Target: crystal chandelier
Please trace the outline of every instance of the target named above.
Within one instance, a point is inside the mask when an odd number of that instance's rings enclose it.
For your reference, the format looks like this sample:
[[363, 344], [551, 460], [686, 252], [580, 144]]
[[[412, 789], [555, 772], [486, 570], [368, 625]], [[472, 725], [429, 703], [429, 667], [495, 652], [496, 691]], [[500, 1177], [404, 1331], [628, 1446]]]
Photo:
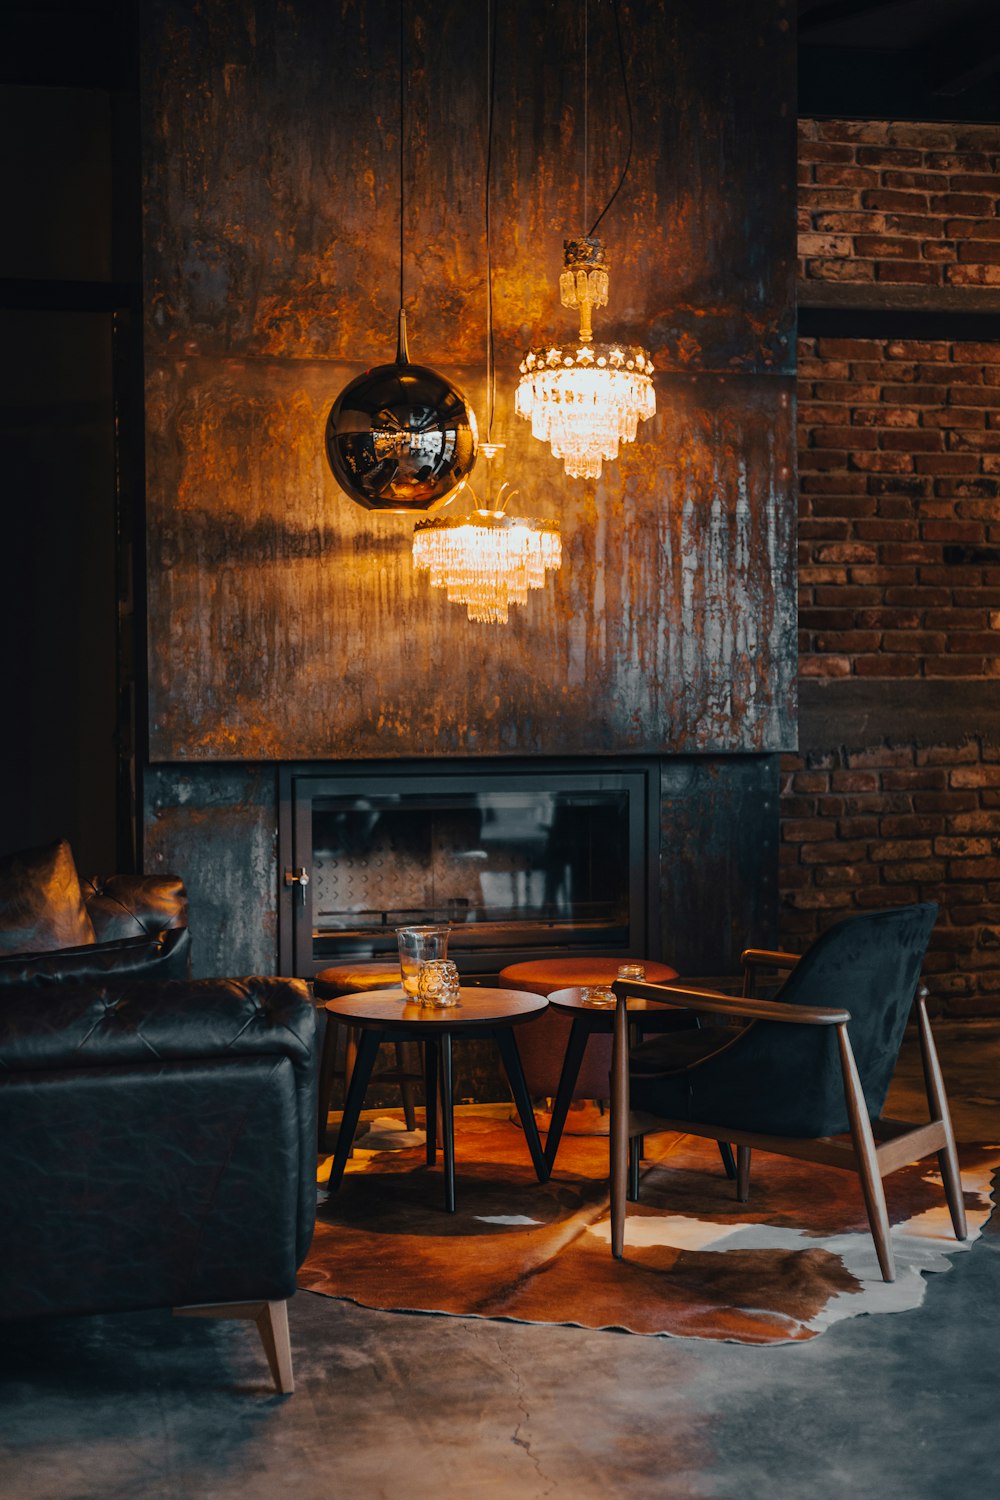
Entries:
[[423, 519], [416, 524], [413, 542], [413, 558], [416, 569], [429, 572], [431, 586], [446, 589], [449, 602], [465, 604], [469, 621], [501, 624], [508, 623], [510, 605], [526, 603], [529, 590], [543, 587], [547, 572], [561, 566], [561, 541], [557, 522], [509, 516], [503, 511], [478, 508], [464, 517]]
[[467, 515], [418, 521], [414, 530], [412, 553], [415, 570], [427, 572], [432, 587], [446, 589], [448, 601], [466, 606], [469, 621], [491, 624], [507, 624], [511, 604], [525, 604], [530, 590], [543, 588], [547, 573], [561, 567], [561, 540], [558, 522], [507, 515], [505, 506], [514, 496], [505, 482], [500, 488], [495, 504], [492, 499], [492, 462], [505, 445], [492, 439], [495, 404], [495, 375], [492, 284], [491, 179], [496, 10], [491, 0], [487, 0], [487, 157], [485, 178], [486, 308], [487, 440], [478, 445], [487, 465], [487, 503], [481, 506], [469, 481], [460, 486], [474, 499], [474, 509]]
[[[564, 241], [564, 269], [559, 280], [562, 306], [579, 309], [579, 339], [571, 344], [534, 347], [522, 359], [516, 395], [516, 412], [531, 421], [533, 436], [550, 444], [555, 457], [562, 459], [568, 477], [599, 479], [604, 461], [617, 458], [620, 443], [635, 441], [638, 423], [655, 414], [655, 395], [652, 384], [653, 364], [647, 351], [639, 345], [593, 342], [592, 310], [608, 303], [609, 267], [604, 248], [595, 233], [627, 179], [632, 153], [632, 112], [617, 0], [611, 0], [629, 132], [626, 156], [617, 185], [586, 236]], [[585, 223], [588, 218], [588, 124], [589, 6], [584, 0], [583, 181]]]
[[576, 478], [599, 478], [603, 461], [617, 458], [620, 443], [635, 441], [638, 423], [655, 414], [655, 396], [651, 378], [654, 368], [649, 354], [641, 346], [593, 342], [591, 309], [607, 305], [608, 267], [601, 241], [593, 236], [564, 241], [564, 270], [560, 278], [561, 304], [580, 309], [579, 341], [575, 345], [531, 348], [521, 362], [515, 410], [531, 421], [533, 436], [550, 444], [555, 457], [563, 459], [566, 475]]

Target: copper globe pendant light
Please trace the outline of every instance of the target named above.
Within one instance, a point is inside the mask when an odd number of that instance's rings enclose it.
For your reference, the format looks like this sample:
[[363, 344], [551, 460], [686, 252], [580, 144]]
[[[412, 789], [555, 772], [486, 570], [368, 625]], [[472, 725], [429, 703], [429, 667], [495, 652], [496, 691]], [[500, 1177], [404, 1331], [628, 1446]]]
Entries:
[[404, 163], [405, 89], [404, 29], [405, 0], [400, 0], [399, 27], [399, 304], [397, 348], [394, 362], [373, 367], [351, 382], [338, 396], [326, 421], [326, 453], [334, 477], [349, 497], [367, 509], [400, 514], [436, 511], [465, 481], [475, 464], [478, 436], [474, 412], [462, 392], [440, 372], [409, 361], [404, 303]]

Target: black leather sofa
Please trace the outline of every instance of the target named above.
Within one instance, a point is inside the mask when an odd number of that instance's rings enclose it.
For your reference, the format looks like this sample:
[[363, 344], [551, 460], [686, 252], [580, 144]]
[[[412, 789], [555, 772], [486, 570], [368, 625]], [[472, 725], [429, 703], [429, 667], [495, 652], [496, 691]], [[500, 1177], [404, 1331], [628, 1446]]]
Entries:
[[[0, 1320], [169, 1307], [202, 1315], [250, 1317], [257, 1322], [279, 1390], [293, 1388], [286, 1305], [312, 1236], [315, 1208], [316, 1037], [313, 1006], [303, 982], [271, 978], [166, 981], [132, 980], [114, 965], [112, 977], [76, 979], [50, 971], [0, 985], [0, 1273]], [[107, 883], [90, 898], [128, 909], [127, 885]], [[148, 935], [120, 940], [148, 944]]]

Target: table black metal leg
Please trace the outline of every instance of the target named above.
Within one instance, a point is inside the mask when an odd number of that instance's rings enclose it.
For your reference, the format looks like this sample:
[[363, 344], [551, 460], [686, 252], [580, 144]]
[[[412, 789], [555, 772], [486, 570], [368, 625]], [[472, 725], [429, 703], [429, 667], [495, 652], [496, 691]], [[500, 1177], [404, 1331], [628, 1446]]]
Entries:
[[339, 1187], [353, 1141], [366, 1091], [380, 1044], [379, 1032], [366, 1030], [362, 1034], [345, 1101], [344, 1109], [331, 1168], [329, 1190], [334, 1191]]
[[568, 1113], [590, 1030], [586, 1023], [574, 1017], [571, 1024], [571, 1028], [546, 1138], [544, 1154], [548, 1172], [553, 1170], [556, 1154]]
[[441, 1037], [440, 1046], [441, 1101], [441, 1126], [445, 1187], [445, 1207], [447, 1212], [454, 1213], [456, 1208], [455, 1185], [453, 1098], [452, 1041], [450, 1034], [446, 1033]]
[[493, 1032], [505, 1067], [515, 1103], [538, 1180], [544, 1182], [548, 1180], [550, 1171], [541, 1143], [515, 1038], [510, 1028], [502, 1028]]
[[437, 1148], [437, 1112], [438, 1042], [434, 1039], [427, 1039], [424, 1044], [426, 1165], [434, 1166], [436, 1162]]

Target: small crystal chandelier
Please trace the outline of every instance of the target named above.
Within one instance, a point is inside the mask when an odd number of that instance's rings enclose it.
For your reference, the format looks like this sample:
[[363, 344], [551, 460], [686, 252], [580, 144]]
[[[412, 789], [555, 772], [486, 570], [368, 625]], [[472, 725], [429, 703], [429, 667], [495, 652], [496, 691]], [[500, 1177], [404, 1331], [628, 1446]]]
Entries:
[[495, 373], [492, 298], [491, 179], [493, 99], [495, 51], [495, 7], [487, 0], [487, 165], [485, 174], [487, 435], [478, 447], [487, 464], [487, 503], [481, 506], [469, 480], [461, 484], [475, 502], [471, 513], [454, 517], [435, 517], [415, 524], [412, 553], [415, 570], [428, 572], [431, 586], [446, 589], [448, 601], [465, 605], [469, 621], [493, 624], [507, 624], [511, 604], [525, 604], [530, 590], [543, 588], [547, 573], [561, 567], [561, 540], [558, 522], [508, 515], [505, 508], [514, 495], [506, 482], [500, 487], [495, 504], [492, 499], [492, 461], [505, 445], [492, 440], [495, 405]]
[[[502, 485], [495, 508], [478, 506], [469, 514], [459, 517], [433, 518], [416, 523], [413, 541], [413, 559], [416, 570], [428, 572], [431, 586], [446, 589], [449, 602], [465, 604], [470, 622], [507, 624], [511, 604], [526, 604], [529, 590], [543, 587], [547, 573], [561, 567], [561, 540], [558, 522], [510, 516], [505, 512], [509, 486]], [[489, 462], [502, 445], [484, 442], [480, 447]]]
[[617, 458], [620, 443], [635, 441], [638, 423], [655, 414], [655, 397], [651, 377], [655, 366], [642, 346], [593, 342], [591, 309], [608, 304], [608, 266], [601, 241], [593, 236], [564, 241], [564, 270], [560, 278], [561, 304], [580, 309], [579, 341], [576, 345], [531, 348], [522, 361], [516, 395], [516, 412], [531, 421], [533, 436], [550, 444], [555, 457], [563, 459], [566, 475], [576, 478], [599, 478], [603, 461]]
[[[628, 150], [618, 183], [588, 234], [564, 241], [564, 269], [559, 280], [562, 306], [580, 309], [579, 339], [574, 343], [531, 348], [520, 363], [520, 378], [516, 392], [516, 412], [531, 421], [533, 436], [550, 444], [555, 457], [563, 459], [568, 477], [599, 479], [604, 461], [617, 458], [620, 443], [635, 441], [638, 423], [655, 414], [655, 396], [651, 378], [654, 368], [648, 352], [639, 345], [593, 342], [592, 309], [608, 305], [609, 267], [603, 244], [595, 232], [627, 178], [632, 152], [632, 116], [617, 0], [612, 0], [620, 65], [629, 125]], [[584, 222], [588, 217], [588, 4], [584, 1]]]

